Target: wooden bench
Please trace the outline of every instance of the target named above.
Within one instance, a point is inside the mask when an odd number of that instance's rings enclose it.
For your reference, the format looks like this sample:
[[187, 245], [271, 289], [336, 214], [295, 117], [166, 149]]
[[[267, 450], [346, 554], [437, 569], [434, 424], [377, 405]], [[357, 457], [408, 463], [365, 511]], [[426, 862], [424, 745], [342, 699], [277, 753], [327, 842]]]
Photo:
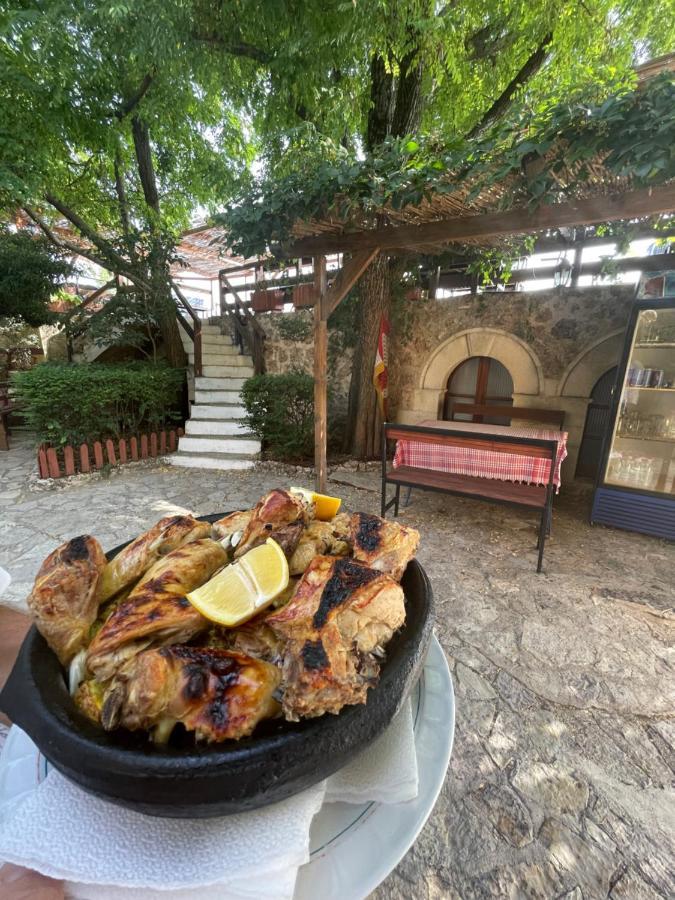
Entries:
[[565, 416], [565, 410], [538, 409], [534, 408], [491, 405], [483, 405], [463, 403], [453, 403], [450, 412], [450, 420], [455, 421], [456, 414], [470, 415], [480, 422], [485, 418], [502, 418], [512, 420], [522, 420], [545, 424], [553, 424], [562, 432]]
[[[554, 479], [558, 445], [556, 440], [487, 434], [470, 431], [448, 430], [424, 426], [397, 425], [384, 423], [382, 439], [382, 467], [381, 514], [383, 518], [389, 508], [394, 507], [394, 515], [398, 517], [401, 486], [418, 488], [536, 510], [540, 513], [537, 572], [541, 572], [545, 539], [550, 530], [554, 489]], [[387, 441], [412, 441], [444, 446], [493, 451], [550, 460], [548, 484], [536, 485], [448, 473], [436, 470], [407, 466], [387, 469]], [[387, 502], [387, 484], [395, 485], [395, 496]]]

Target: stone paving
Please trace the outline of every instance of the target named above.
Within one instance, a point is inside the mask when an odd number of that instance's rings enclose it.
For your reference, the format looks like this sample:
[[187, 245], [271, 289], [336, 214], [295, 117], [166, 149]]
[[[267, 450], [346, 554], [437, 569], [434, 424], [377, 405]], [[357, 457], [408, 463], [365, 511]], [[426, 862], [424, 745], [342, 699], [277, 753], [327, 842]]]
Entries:
[[[516, 510], [417, 492], [401, 518], [422, 531], [421, 559], [433, 583], [437, 606], [436, 628], [453, 673], [457, 706], [455, 745], [448, 777], [432, 817], [406, 858], [372, 897], [376, 900], [435, 900], [439, 898], [543, 898], [639, 900], [675, 897], [675, 809], [672, 778], [675, 767], [674, 594], [675, 548], [664, 541], [587, 525], [588, 491], [565, 485], [554, 512], [553, 537], [546, 550], [543, 575], [535, 574], [535, 530], [532, 516]], [[94, 476], [44, 490], [29, 481], [33, 454], [20, 445], [0, 458], [0, 563], [14, 575], [10, 599], [21, 602], [43, 557], [64, 537], [90, 531], [108, 548], [138, 533], [166, 512], [188, 509], [203, 513], [248, 506], [271, 487], [290, 479], [265, 469], [229, 475], [140, 464], [105, 478]], [[379, 510], [379, 486], [376, 472], [335, 471], [331, 487], [352, 509]], [[298, 472], [291, 480], [308, 485], [307, 477]]]

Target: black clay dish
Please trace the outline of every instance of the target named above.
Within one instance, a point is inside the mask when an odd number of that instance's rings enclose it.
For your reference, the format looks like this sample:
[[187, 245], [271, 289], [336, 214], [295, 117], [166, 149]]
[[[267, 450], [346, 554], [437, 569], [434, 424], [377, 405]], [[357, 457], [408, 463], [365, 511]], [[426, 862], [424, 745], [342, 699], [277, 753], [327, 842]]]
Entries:
[[[283, 799], [305, 789], [337, 771], [383, 732], [410, 692], [421, 672], [432, 632], [432, 590], [422, 566], [414, 559], [408, 566], [402, 581], [406, 599], [406, 624], [390, 641], [378, 685], [369, 691], [366, 705], [347, 706], [337, 715], [328, 715], [295, 723], [279, 722], [263, 723], [251, 738], [196, 748], [190, 743], [157, 751], [144, 736], [122, 732], [107, 733], [90, 722], [77, 709], [69, 696], [59, 662], [34, 626], [27, 634], [12, 672], [0, 696], [0, 708], [28, 734], [56, 769], [91, 793], [146, 814], [174, 817], [212, 817], [254, 809]], [[201, 518], [213, 521], [224, 513]], [[118, 547], [107, 555], [111, 558], [123, 547]]]

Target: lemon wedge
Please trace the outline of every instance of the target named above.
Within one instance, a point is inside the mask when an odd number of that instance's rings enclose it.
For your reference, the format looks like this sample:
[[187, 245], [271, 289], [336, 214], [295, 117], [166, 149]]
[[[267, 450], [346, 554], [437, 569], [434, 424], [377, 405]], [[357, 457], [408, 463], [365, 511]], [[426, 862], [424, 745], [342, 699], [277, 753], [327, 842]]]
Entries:
[[318, 493], [311, 490], [297, 487], [291, 487], [289, 492], [298, 494], [302, 496], [310, 503], [314, 503], [315, 507], [315, 518], [322, 521], [330, 521], [338, 512], [342, 502], [340, 498], [335, 497]]
[[225, 568], [199, 588], [187, 594], [187, 599], [206, 619], [228, 627], [235, 627], [256, 615], [287, 588], [289, 581], [288, 563], [282, 549], [276, 541], [268, 537], [266, 543], [249, 551], [238, 560]]

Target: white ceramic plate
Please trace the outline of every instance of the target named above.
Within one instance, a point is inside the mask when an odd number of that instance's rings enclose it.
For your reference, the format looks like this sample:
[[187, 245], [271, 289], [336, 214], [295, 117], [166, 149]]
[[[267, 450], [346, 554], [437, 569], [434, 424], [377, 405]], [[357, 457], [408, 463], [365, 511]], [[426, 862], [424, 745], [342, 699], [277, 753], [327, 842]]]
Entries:
[[[310, 862], [299, 869], [294, 900], [360, 900], [377, 887], [397, 865], [411, 846], [430, 815], [444, 781], [451, 753], [454, 734], [454, 695], [451, 677], [443, 651], [434, 635], [421, 678], [411, 697], [419, 775], [419, 793], [415, 799], [406, 803], [386, 804], [372, 802], [364, 804], [326, 803], [313, 820], [310, 836]], [[27, 735], [17, 727], [12, 727], [7, 737], [0, 764], [0, 820], [11, 814], [14, 807], [46, 777], [49, 764]], [[161, 892], [169, 899], [175, 892]], [[194, 890], [195, 900], [201, 891]]]
[[455, 715], [453, 685], [443, 650], [434, 635], [422, 675], [412, 698], [415, 742], [419, 774], [419, 794], [414, 800], [396, 804], [371, 803], [360, 805], [337, 803], [325, 804], [313, 821], [310, 836], [310, 862], [299, 869], [293, 900], [362, 900], [390, 874], [412, 845], [429, 817], [444, 782], [453, 744]]

